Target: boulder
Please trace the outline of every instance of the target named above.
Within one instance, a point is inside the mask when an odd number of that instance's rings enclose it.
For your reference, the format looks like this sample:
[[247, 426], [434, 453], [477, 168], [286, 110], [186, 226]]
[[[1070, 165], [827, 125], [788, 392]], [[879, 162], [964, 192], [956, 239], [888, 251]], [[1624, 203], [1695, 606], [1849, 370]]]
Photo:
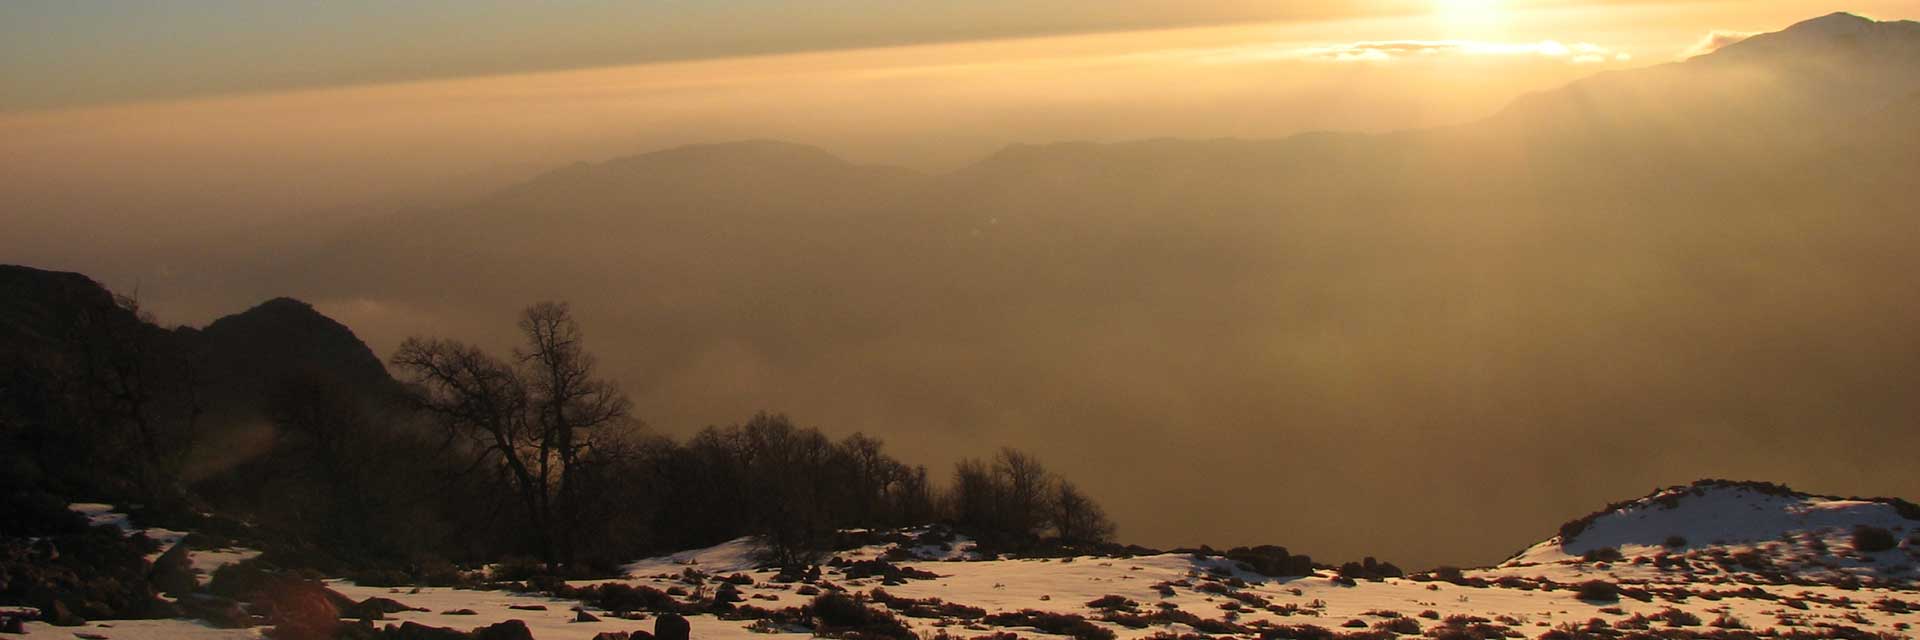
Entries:
[[199, 590], [198, 577], [193, 573], [188, 545], [183, 542], [176, 544], [156, 559], [148, 575], [149, 582], [157, 591], [176, 597]]
[[193, 593], [181, 597], [177, 602], [184, 615], [203, 620], [218, 628], [245, 628], [253, 626], [253, 620], [238, 602], [224, 598], [207, 594]]
[[[23, 620], [17, 617], [0, 618], [0, 633], [19, 634], [24, 635], [26, 632]], [[619, 640], [626, 640], [624, 632]]]
[[665, 613], [657, 617], [653, 634], [655, 640], [690, 640], [690, 625], [686, 618], [677, 614]]
[[574, 622], [581, 623], [599, 622], [601, 620], [599, 617], [595, 616], [584, 609], [582, 609], [577, 612]]
[[72, 612], [63, 601], [54, 600], [49, 606], [44, 607], [41, 613], [43, 620], [55, 626], [74, 627], [84, 625], [86, 620]]
[[331, 638], [342, 624], [341, 601], [352, 601], [315, 582], [292, 579], [281, 579], [269, 584], [256, 595], [254, 601], [256, 609], [265, 612], [274, 629], [272, 636], [280, 640], [325, 640]]
[[473, 633], [474, 640], [534, 640], [531, 631], [522, 620], [514, 619], [475, 629]]
[[342, 607], [340, 613], [341, 617], [370, 621], [385, 620], [388, 614], [410, 611], [424, 611], [385, 597], [370, 597], [365, 600]]
[[429, 626], [410, 621], [405, 621], [398, 627], [389, 626], [384, 629], [381, 635], [385, 640], [471, 640], [471, 634], [450, 628]]

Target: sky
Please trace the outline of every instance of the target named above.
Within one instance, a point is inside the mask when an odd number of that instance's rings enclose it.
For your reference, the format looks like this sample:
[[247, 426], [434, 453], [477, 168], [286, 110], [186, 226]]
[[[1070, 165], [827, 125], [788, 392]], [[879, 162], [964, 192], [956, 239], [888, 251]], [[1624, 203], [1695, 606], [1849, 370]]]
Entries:
[[1861, 0], [1845, 6], [1809, 0], [1582, 2], [1539, 0], [1360, 0], [1320, 3], [1135, 1], [903, 2], [888, 0], [665, 2], [448, 3], [52, 2], [0, 3], [0, 168], [12, 175], [0, 195], [52, 217], [58, 209], [236, 211], [338, 212], [397, 202], [415, 203], [500, 185], [547, 169], [691, 143], [765, 137], [814, 144], [856, 161], [947, 172], [1014, 143], [1155, 138], [1272, 138], [1313, 130], [1380, 131], [1449, 125], [1490, 115], [1518, 96], [1606, 70], [1653, 65], [1682, 58], [1709, 36], [1775, 29], [1841, 8], [1884, 18], [1920, 17], [1911, 0]]
[[[274, 295], [304, 295], [265, 280], [258, 291], [214, 287], [220, 266], [285, 262], [261, 247], [293, 246], [383, 216], [451, 208], [555, 169], [689, 144], [762, 138], [806, 143], [852, 161], [939, 175], [963, 169], [1012, 145], [1087, 140], [1278, 138], [1309, 131], [1381, 132], [1455, 125], [1487, 118], [1522, 96], [1602, 73], [1664, 64], [1841, 9], [1884, 19], [1920, 19], [1915, 0], [1814, 1], [1356, 0], [1318, 3], [1216, 0], [699, 0], [648, 2], [264, 2], [181, 0], [166, 3], [16, 0], [0, 4], [0, 261], [84, 272], [118, 291], [137, 292], [162, 323], [200, 325]], [[720, 396], [758, 384], [800, 397], [799, 420], [849, 428], [887, 428], [942, 407], [869, 389], [836, 414], [805, 377], [754, 376], [755, 353], [716, 348], [711, 364], [664, 387], [688, 404], [710, 399], [726, 413], [683, 412], [659, 423], [674, 434], [754, 408]], [[1110, 366], [1088, 378], [1078, 367], [1113, 356], [1092, 348], [1045, 361], [1104, 402], [1092, 410], [1221, 411], [1215, 394], [1183, 406], [1174, 391], [1151, 392], [1161, 373]], [[406, 306], [347, 296], [310, 300], [357, 331], [384, 357], [402, 337], [425, 330], [473, 339], [434, 316], [407, 317]], [[1302, 342], [1303, 358], [1392, 343], [1397, 315], [1381, 313], [1356, 347], [1336, 331]], [[1428, 509], [1489, 502], [1480, 488], [1458, 485], [1393, 487], [1410, 501], [1444, 495]], [[940, 345], [908, 344], [897, 361], [833, 363], [864, 376], [894, 365], [931, 377], [919, 355]], [[1149, 487], [1122, 514], [1138, 522], [1156, 506], [1190, 500], [1184, 484]], [[1033, 414], [1067, 421], [1084, 407], [1018, 388]], [[1225, 358], [1168, 346], [1165, 358], [1201, 369], [1257, 355], [1224, 350]], [[1573, 514], [1535, 486], [1505, 486], [1494, 499], [1550, 502], [1532, 513]], [[899, 445], [910, 454], [981, 439], [961, 431]], [[1167, 525], [1142, 542], [1167, 545], [1231, 540], [1181, 537]], [[1265, 531], [1269, 514], [1218, 515], [1246, 520], [1217, 531]], [[1017, 432], [1024, 442], [1068, 450], [1067, 435]], [[1173, 453], [1179, 469], [1206, 468], [1215, 452]], [[1223, 385], [1229, 398], [1265, 401], [1267, 387]], [[608, 333], [651, 349], [646, 333], [616, 328]], [[1099, 396], [1102, 378], [1140, 393]], [[1104, 338], [1148, 345], [1155, 338], [1118, 332]], [[1371, 398], [1352, 392], [1356, 413], [1372, 415]], [[640, 363], [647, 352], [637, 348], [607, 358]], [[974, 349], [934, 355], [972, 363]], [[1160, 443], [1142, 435], [1137, 452], [1159, 452]], [[1456, 548], [1486, 543], [1462, 530]], [[1085, 471], [1100, 463], [1073, 460], [1060, 466]]]
[[1763, 28], [1785, 19], [1843, 9], [1893, 15], [1913, 11], [1912, 3], [1869, 0], [1846, 5], [1798, 0], [1664, 2], [1657, 0], [1337, 0], [1321, 2], [1126, 0], [976, 0], [971, 2], [874, 0], [679, 0], [636, 2], [565, 0], [546, 2], [420, 0], [257, 3], [240, 0], [185, 0], [163, 3], [99, 1], [19, 0], [0, 7], [0, 109], [19, 110], [210, 95], [770, 54], [1227, 25], [1313, 23], [1325, 38], [1345, 31], [1342, 21], [1398, 17], [1434, 21], [1455, 34], [1498, 32], [1512, 15], [1544, 11], [1556, 16], [1519, 29], [1527, 39], [1569, 39], [1630, 25], [1641, 35], [1611, 43], [1667, 54], [1679, 43], [1657, 41], [1717, 29]]

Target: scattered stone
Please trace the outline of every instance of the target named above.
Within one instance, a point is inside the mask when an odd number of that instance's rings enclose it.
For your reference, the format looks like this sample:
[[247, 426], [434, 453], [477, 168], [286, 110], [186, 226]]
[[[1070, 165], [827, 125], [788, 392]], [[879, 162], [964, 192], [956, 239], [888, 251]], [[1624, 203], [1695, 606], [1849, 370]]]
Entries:
[[55, 626], [71, 627], [84, 625], [87, 621], [71, 611], [64, 602], [56, 600], [42, 610], [43, 620]]
[[160, 592], [176, 597], [199, 590], [198, 577], [193, 573], [188, 545], [183, 542], [175, 545], [155, 559], [148, 576], [149, 583]]
[[473, 633], [474, 640], [534, 640], [531, 631], [522, 620], [514, 619], [475, 629]]
[[653, 635], [656, 640], [690, 640], [690, 623], [683, 617], [677, 614], [666, 613], [660, 615], [656, 620]]
[[466, 616], [477, 615], [477, 612], [471, 609], [461, 608], [463, 609], [456, 609], [442, 612], [442, 615], [457, 615]]
[[218, 628], [247, 628], [253, 626], [253, 620], [238, 602], [209, 594], [194, 593], [181, 597], [177, 603], [186, 616], [203, 620]]
[[341, 617], [351, 618], [361, 620], [384, 620], [388, 614], [412, 611], [426, 611], [426, 609], [412, 607], [391, 599], [382, 597], [371, 597], [363, 601], [341, 608]]
[[467, 633], [450, 628], [429, 626], [410, 621], [405, 621], [397, 628], [389, 626], [385, 635], [393, 640], [471, 640], [471, 636]]
[[544, 605], [533, 604], [535, 605], [509, 605], [509, 609], [532, 611], [546, 611], [547, 607]]
[[602, 620], [582, 608], [576, 615], [574, 622], [579, 623], [598, 622]]
[[0, 633], [4, 633], [24, 635], [26, 633], [23, 620], [15, 617], [0, 618]]

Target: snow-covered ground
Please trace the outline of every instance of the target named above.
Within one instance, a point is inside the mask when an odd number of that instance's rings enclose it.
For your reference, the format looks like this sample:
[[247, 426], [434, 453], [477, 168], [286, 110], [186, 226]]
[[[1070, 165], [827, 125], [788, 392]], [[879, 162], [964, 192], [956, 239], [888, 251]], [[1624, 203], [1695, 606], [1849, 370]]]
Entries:
[[[936, 599], [993, 614], [1034, 610], [1081, 616], [1127, 640], [1169, 632], [1255, 637], [1289, 625], [1313, 625], [1343, 632], [1400, 625], [1392, 631], [1437, 636], [1442, 628], [1483, 624], [1506, 636], [1536, 638], [1551, 631], [1593, 624], [1616, 630], [1672, 628], [1702, 633], [1722, 628], [1748, 628], [1758, 633], [1823, 632], [1823, 625], [1910, 638], [1920, 624], [1920, 590], [1898, 578], [1920, 557], [1913, 540], [1916, 524], [1885, 503], [1780, 493], [1736, 485], [1696, 485], [1657, 493], [1595, 516], [1570, 539], [1551, 538], [1494, 567], [1464, 572], [1449, 582], [1422, 576], [1350, 583], [1327, 571], [1301, 578], [1262, 577], [1225, 558], [1172, 553], [1124, 558], [986, 559], [964, 537], [926, 544], [910, 529], [884, 543], [840, 551], [816, 584], [777, 581], [773, 570], [755, 568], [753, 542], [745, 539], [631, 563], [622, 579], [569, 582], [581, 588], [612, 582], [659, 589], [686, 603], [709, 601], [731, 575], [744, 605], [771, 610], [807, 606], [817, 589], [842, 589], [879, 608], [881, 598]], [[587, 607], [599, 621], [575, 622], [581, 602], [530, 594], [445, 588], [378, 588], [333, 580], [328, 586], [355, 600], [382, 596], [422, 610], [390, 614], [384, 625], [406, 621], [465, 630], [508, 620], [524, 620], [538, 640], [590, 640], [602, 632], [652, 630], [651, 618], [626, 619]], [[219, 630], [186, 620], [110, 621], [72, 630], [29, 623], [28, 637], [67, 640], [77, 632], [120, 640], [223, 640], [258, 637], [258, 630]], [[1008, 619], [991, 626], [979, 613], [914, 611], [901, 604], [901, 620], [923, 638], [940, 633], [969, 638], [1007, 630], [1026, 637], [1047, 635]], [[696, 638], [766, 636], [770, 625], [703, 614], [689, 617]], [[848, 562], [892, 558], [894, 566], [931, 573], [931, 579], [849, 578]], [[1868, 553], [1853, 548], [1851, 533], [1859, 524], [1886, 529], [1900, 540], [1894, 549]], [[1585, 600], [1576, 586], [1591, 579], [1615, 583], [1625, 590], [1619, 599]], [[1605, 547], [1620, 551], [1620, 559], [1589, 561], [1581, 556]], [[245, 551], [206, 552], [205, 566], [231, 560]], [[99, 523], [116, 522], [110, 509], [86, 509]], [[1765, 571], [1740, 568], [1757, 557], [1768, 561]], [[1090, 605], [1104, 598], [1120, 610]]]

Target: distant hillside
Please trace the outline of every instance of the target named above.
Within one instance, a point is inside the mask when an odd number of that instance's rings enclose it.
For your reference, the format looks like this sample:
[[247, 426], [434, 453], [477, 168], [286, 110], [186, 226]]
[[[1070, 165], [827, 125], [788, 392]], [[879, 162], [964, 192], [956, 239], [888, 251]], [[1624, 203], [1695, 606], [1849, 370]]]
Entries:
[[1707, 481], [1657, 491], [1643, 498], [1610, 505], [1607, 509], [1565, 524], [1557, 536], [1526, 549], [1493, 570], [1498, 575], [1558, 575], [1562, 581], [1574, 581], [1587, 574], [1654, 582], [1690, 582], [1732, 578], [1740, 581], [1779, 584], [1807, 582], [1909, 584], [1919, 576], [1913, 568], [1920, 557], [1920, 505], [1894, 498], [1843, 498], [1802, 493], [1774, 483]]
[[[1250, 541], [1279, 526], [1299, 529], [1309, 545], [1342, 551], [1352, 525], [1390, 532], [1383, 548], [1346, 551], [1497, 561], [1569, 500], [1603, 502], [1621, 489], [1671, 484], [1678, 468], [1920, 492], [1920, 478], [1861, 451], [1920, 449], [1920, 397], [1886, 381], [1920, 378], [1920, 299], [1911, 182], [1920, 172], [1920, 65], [1912, 61], [1913, 25], [1836, 14], [1690, 60], [1603, 75], [1515, 101], [1511, 110], [1462, 126], [1376, 135], [1321, 133], [1276, 140], [1160, 140], [1015, 146], [949, 175], [850, 164], [812, 147], [765, 141], [693, 146], [568, 167], [455, 206], [371, 219], [311, 251], [278, 255], [246, 273], [310, 301], [383, 310], [353, 328], [384, 349], [413, 334], [456, 336], [496, 345], [513, 339], [497, 320], [536, 300], [571, 300], [594, 331], [610, 376], [628, 384], [648, 421], [674, 431], [734, 419], [743, 401], [850, 426], [948, 454], [964, 443], [1047, 435], [1050, 457], [1077, 460], [1086, 476], [1109, 458], [1145, 469], [1207, 468], [1194, 492], [1231, 496], [1254, 486], [1309, 487], [1339, 478], [1365, 502], [1411, 505], [1416, 514], [1342, 514], [1307, 491], [1260, 491], [1259, 518], [1217, 512], [1154, 473], [1102, 475], [1115, 517], [1144, 540], [1177, 545], [1196, 528]], [[1463, 459], [1500, 461], [1449, 472], [1449, 496], [1416, 499], [1376, 477]], [[1396, 525], [1406, 518], [1484, 520], [1501, 535], [1435, 538]], [[1514, 499], [1505, 509], [1476, 506], [1489, 490]], [[1513, 476], [1552, 479], [1514, 487]]]

